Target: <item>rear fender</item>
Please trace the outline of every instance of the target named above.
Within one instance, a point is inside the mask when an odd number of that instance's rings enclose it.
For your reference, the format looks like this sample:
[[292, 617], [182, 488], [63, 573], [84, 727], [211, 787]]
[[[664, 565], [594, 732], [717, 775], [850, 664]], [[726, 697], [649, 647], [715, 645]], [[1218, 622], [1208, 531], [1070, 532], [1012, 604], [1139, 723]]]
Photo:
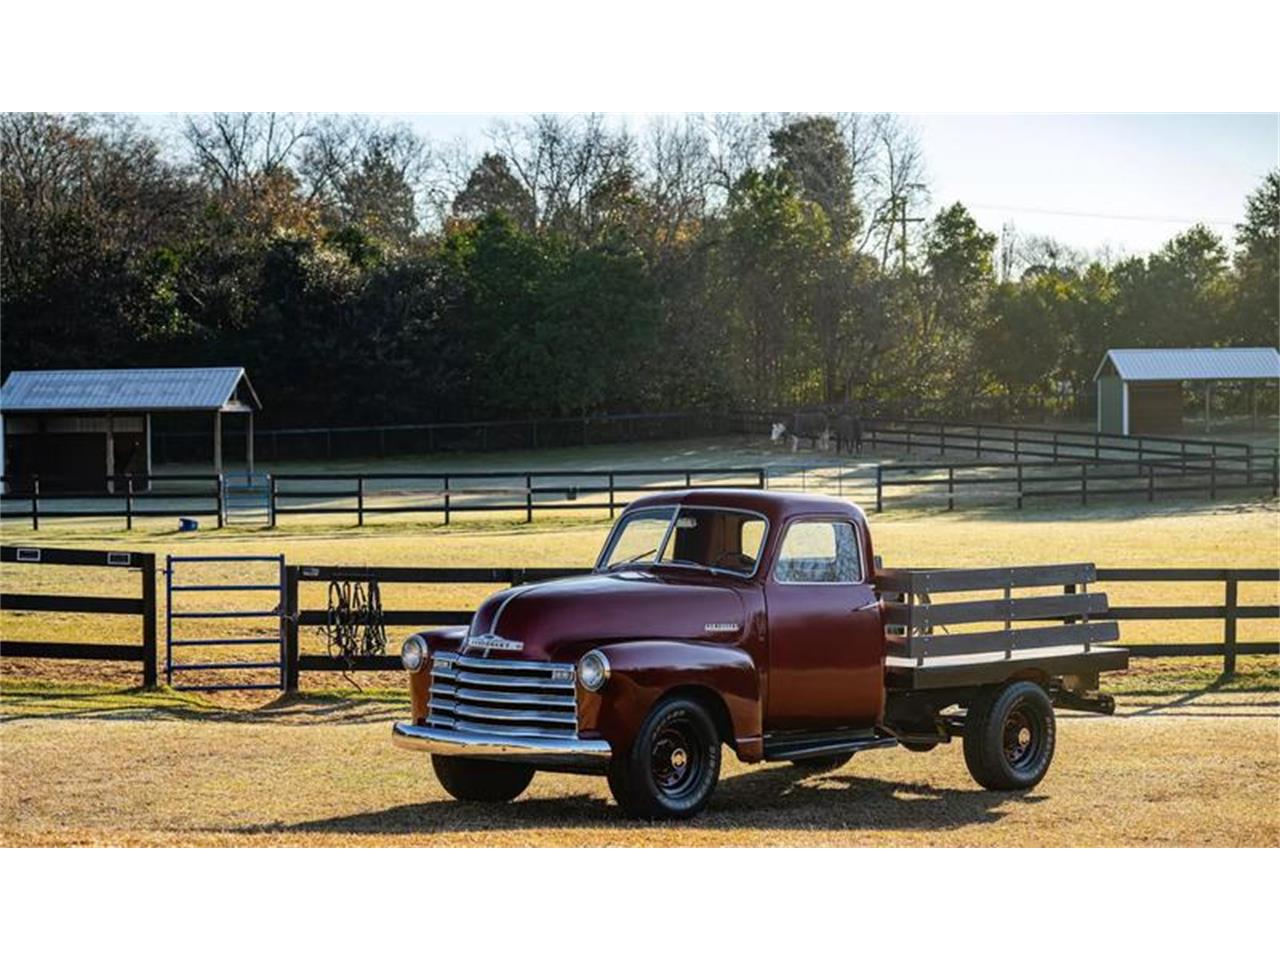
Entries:
[[627, 749], [653, 705], [667, 693], [678, 688], [692, 688], [707, 696], [715, 696], [723, 706], [731, 745], [744, 761], [759, 760], [762, 754], [762, 708], [757, 667], [751, 657], [742, 649], [686, 640], [645, 640], [602, 645], [596, 648], [610, 660], [610, 679], [597, 694], [579, 688], [579, 730], [608, 740], [617, 756]]

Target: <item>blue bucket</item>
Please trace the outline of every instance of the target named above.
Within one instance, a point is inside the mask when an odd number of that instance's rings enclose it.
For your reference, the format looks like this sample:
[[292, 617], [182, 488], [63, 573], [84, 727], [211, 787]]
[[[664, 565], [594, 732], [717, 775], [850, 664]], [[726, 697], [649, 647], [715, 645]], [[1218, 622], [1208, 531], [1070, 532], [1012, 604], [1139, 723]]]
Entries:
[[198, 520], [191, 518], [179, 518], [179, 532], [193, 532], [198, 530], [199, 525]]

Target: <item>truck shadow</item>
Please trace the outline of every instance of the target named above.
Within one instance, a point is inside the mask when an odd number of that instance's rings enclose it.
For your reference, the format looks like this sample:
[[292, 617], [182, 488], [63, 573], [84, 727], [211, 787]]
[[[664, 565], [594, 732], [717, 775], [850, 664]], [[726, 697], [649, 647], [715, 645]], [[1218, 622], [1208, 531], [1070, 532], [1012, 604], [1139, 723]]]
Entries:
[[786, 767], [752, 771], [728, 778], [720, 784], [709, 808], [690, 822], [652, 823], [630, 819], [598, 792], [551, 798], [530, 798], [499, 806], [468, 804], [447, 799], [292, 824], [260, 824], [239, 829], [243, 833], [301, 833], [373, 835], [472, 834], [535, 830], [614, 829], [621, 833], [651, 830], [735, 831], [752, 830], [822, 831], [945, 830], [997, 822], [1021, 805], [1036, 804], [1049, 798], [1042, 794], [989, 792], [981, 789], [940, 788], [918, 782], [894, 781], [836, 773], [810, 777]]

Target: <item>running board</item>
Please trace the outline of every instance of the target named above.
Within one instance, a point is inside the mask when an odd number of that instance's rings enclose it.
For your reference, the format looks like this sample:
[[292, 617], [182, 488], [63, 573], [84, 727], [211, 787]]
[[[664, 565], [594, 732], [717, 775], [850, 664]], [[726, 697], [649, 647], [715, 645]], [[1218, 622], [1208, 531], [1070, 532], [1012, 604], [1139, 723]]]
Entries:
[[850, 731], [842, 735], [814, 734], [803, 736], [765, 737], [764, 760], [769, 761], [794, 760], [858, 752], [864, 750], [897, 746], [898, 740], [894, 736], [879, 734], [871, 731], [859, 732]]

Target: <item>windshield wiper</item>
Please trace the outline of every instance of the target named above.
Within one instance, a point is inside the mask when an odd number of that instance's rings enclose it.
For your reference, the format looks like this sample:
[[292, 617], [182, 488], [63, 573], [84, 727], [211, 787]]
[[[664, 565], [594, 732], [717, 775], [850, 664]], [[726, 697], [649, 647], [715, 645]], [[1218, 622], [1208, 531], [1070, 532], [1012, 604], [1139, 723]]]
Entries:
[[629, 559], [617, 561], [606, 566], [605, 571], [636, 562], [656, 552], [656, 547], [645, 551]]

